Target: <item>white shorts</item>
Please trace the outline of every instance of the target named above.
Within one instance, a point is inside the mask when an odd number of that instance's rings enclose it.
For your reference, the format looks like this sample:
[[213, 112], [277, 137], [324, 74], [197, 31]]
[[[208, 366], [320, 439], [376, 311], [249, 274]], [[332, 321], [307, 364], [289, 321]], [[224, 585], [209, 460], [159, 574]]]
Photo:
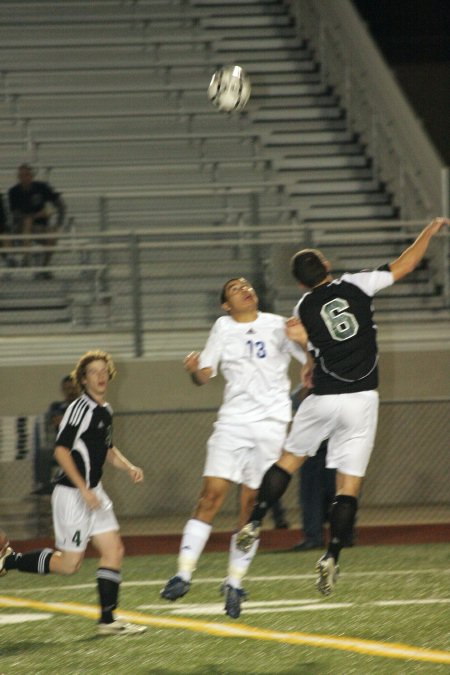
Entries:
[[52, 505], [53, 523], [55, 535], [55, 544], [57, 548], [64, 551], [77, 552], [85, 551], [89, 541], [92, 536], [106, 532], [119, 530], [119, 526], [113, 510], [113, 506], [111, 501], [100, 483], [93, 489], [102, 504], [101, 509], [91, 510], [87, 505], [78, 489], [62, 485], [57, 485], [52, 494]]
[[379, 396], [376, 390], [362, 392], [319, 396], [312, 394], [303, 401], [295, 415], [291, 430], [284, 447], [288, 451], [297, 456], [314, 456], [321, 442], [328, 439], [327, 468], [336, 468], [340, 473], [364, 477], [374, 444], [377, 425]]
[[207, 443], [207, 455], [203, 475], [207, 476], [223, 478], [239, 484], [244, 484], [253, 489], [257, 489], [260, 485], [263, 475], [270, 466], [279, 459], [287, 431], [287, 423], [276, 420], [265, 420], [239, 425], [217, 420], [214, 426], [214, 431]]

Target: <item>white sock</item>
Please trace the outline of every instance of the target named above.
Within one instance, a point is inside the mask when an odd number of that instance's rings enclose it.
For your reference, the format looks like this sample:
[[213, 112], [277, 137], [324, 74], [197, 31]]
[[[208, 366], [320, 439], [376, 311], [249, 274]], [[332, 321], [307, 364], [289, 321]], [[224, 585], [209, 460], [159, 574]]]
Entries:
[[198, 560], [209, 538], [213, 526], [196, 519], [190, 519], [186, 524], [183, 533], [180, 545], [178, 560], [178, 570], [177, 575], [186, 581], [190, 581]]
[[232, 535], [230, 542], [230, 546], [228, 572], [226, 583], [236, 588], [242, 588], [242, 581], [247, 572], [252, 561], [257, 551], [259, 543], [259, 538], [255, 540], [250, 550], [246, 553], [243, 552], [236, 547], [236, 533]]

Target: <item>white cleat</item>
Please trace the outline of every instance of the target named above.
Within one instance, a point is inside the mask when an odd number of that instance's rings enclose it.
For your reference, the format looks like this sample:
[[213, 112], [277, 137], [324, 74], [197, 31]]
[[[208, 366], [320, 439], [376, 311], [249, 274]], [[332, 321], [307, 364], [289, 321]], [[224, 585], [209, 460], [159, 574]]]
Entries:
[[316, 582], [317, 589], [322, 594], [326, 596], [330, 595], [336, 584], [339, 573], [339, 567], [335, 562], [334, 558], [322, 556], [318, 561], [316, 565], [316, 571], [318, 575]]
[[115, 635], [134, 635], [141, 634], [147, 630], [145, 626], [136, 625], [131, 623], [126, 623], [119, 619], [115, 619], [112, 623], [99, 623], [97, 627], [97, 634], [102, 636]]

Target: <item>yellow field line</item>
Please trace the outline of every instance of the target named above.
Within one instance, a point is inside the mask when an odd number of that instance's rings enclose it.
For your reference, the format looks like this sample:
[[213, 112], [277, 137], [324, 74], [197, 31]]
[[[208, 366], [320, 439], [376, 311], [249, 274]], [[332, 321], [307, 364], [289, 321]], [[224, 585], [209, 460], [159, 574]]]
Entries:
[[[120, 610], [120, 616], [127, 620], [143, 625], [186, 630], [224, 637], [235, 637], [278, 642], [285, 644], [304, 645], [354, 652], [389, 658], [422, 661], [444, 664], [450, 664], [450, 652], [416, 647], [402, 644], [380, 642], [355, 638], [302, 633], [298, 632], [283, 632], [257, 628], [239, 623], [228, 624], [200, 621], [179, 617], [174, 618], [161, 616], [147, 615], [142, 613]], [[99, 609], [95, 606], [72, 603], [44, 602], [29, 599], [23, 599], [5, 596], [0, 596], [0, 606], [7, 607], [35, 609], [58, 613], [82, 616], [91, 619], [98, 619]]]

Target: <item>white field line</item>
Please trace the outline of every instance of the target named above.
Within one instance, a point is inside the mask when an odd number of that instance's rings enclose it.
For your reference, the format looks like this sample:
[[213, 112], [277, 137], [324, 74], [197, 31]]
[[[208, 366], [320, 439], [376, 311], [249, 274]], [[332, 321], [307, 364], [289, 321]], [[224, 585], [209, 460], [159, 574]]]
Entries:
[[[438, 568], [430, 568], [428, 569], [422, 569], [390, 571], [354, 572], [340, 572], [340, 578], [390, 576], [414, 576], [426, 574], [450, 574], [450, 568], [446, 569]], [[37, 586], [33, 588], [24, 588], [16, 589], [4, 588], [9, 593], [15, 593], [46, 592], [58, 590], [81, 590], [85, 589], [96, 588], [96, 582], [89, 583], [66, 585]], [[246, 576], [247, 582], [268, 582], [285, 581], [314, 580], [318, 575], [310, 573], [309, 574], [256, 576]], [[151, 579], [143, 581], [122, 581], [121, 587], [157, 586], [163, 586], [167, 583], [167, 578], [162, 579]], [[222, 584], [224, 580], [223, 576], [219, 577], [194, 577], [195, 584]]]
[[15, 624], [33, 621], [39, 621], [52, 618], [54, 615], [51, 613], [35, 613], [28, 613], [6, 614], [0, 617], [0, 625], [6, 625]]
[[[243, 614], [280, 613], [286, 613], [310, 611], [318, 611], [338, 609], [347, 609], [353, 607], [393, 607], [409, 605], [423, 605], [450, 604], [450, 598], [430, 599], [391, 600], [360, 603], [344, 602], [332, 603], [325, 600], [320, 601], [316, 599], [298, 600], [254, 601], [245, 601], [243, 608]], [[179, 606], [156, 604], [141, 604], [136, 609], [156, 611], [163, 609], [167, 613], [171, 615], [205, 616], [210, 615], [223, 615], [224, 607], [223, 603], [185, 604]]]
[[[262, 602], [259, 607], [245, 607], [242, 613], [246, 615], [257, 614], [263, 614], [288, 613], [310, 611], [318, 611], [340, 609], [346, 609], [354, 606], [354, 603], [321, 603], [313, 601], [309, 604], [288, 605], [276, 607], [269, 606]], [[173, 615], [202, 616], [215, 615], [224, 616], [224, 603], [217, 604], [206, 604], [202, 607], [197, 607], [185, 606], [173, 609], [169, 608], [169, 614]], [[137, 609], [148, 609], [148, 605], [141, 605]]]

